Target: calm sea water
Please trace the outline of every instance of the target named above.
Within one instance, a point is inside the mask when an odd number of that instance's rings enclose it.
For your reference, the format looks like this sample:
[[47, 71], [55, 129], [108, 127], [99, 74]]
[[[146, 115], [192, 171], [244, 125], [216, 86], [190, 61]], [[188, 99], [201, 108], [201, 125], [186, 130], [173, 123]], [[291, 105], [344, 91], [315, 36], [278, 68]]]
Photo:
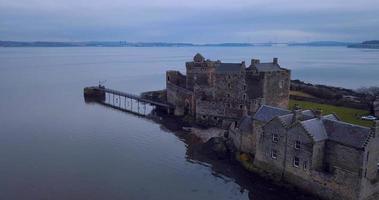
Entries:
[[[170, 69], [184, 71], [184, 62], [190, 60], [196, 52], [202, 53], [205, 57], [228, 62], [246, 60], [247, 64], [252, 57], [259, 58], [263, 61], [269, 61], [274, 57], [279, 57], [280, 64], [293, 70], [293, 77], [312, 82], [355, 88], [362, 86], [379, 85], [379, 51], [343, 48], [295, 47], [257, 47], [252, 48], [0, 48], [0, 199], [92, 199], [259, 199], [283, 199], [284, 192], [269, 186], [260, 187], [258, 180], [243, 180], [223, 173], [219, 174], [213, 165], [193, 160], [187, 156], [187, 146], [184, 141], [171, 132], [166, 130], [156, 123], [94, 104], [85, 104], [82, 93], [83, 87], [97, 84], [98, 80], [107, 80], [106, 86], [112, 88], [135, 93], [164, 88], [165, 83], [164, 71]], [[253, 187], [248, 188], [253, 181]]]

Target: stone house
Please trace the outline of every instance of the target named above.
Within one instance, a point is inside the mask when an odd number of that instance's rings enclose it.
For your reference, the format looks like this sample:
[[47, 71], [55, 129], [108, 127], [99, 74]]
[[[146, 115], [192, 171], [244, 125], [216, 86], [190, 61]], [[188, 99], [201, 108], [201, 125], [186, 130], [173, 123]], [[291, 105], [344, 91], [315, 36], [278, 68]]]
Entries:
[[[235, 144], [244, 144], [236, 146], [240, 151], [253, 154], [253, 164], [275, 179], [282, 180], [319, 196], [330, 199], [348, 199], [355, 200], [368, 199], [379, 193], [379, 177], [378, 173], [379, 153], [379, 121], [372, 129], [351, 124], [340, 121], [336, 115], [321, 116], [319, 111], [301, 110], [292, 111], [268, 106], [263, 106], [258, 109], [249, 122], [251, 130], [230, 131], [230, 135]], [[241, 122], [230, 129], [242, 129], [245, 125]], [[242, 141], [247, 138], [255, 138], [251, 140]]]
[[377, 117], [379, 117], [379, 95], [373, 103], [373, 107], [374, 115]]
[[246, 67], [245, 62], [237, 63], [224, 63], [220, 61], [216, 61], [206, 60], [201, 54], [196, 54], [191, 62], [186, 62], [186, 75], [181, 74], [179, 71], [166, 71], [166, 82], [167, 102], [175, 106], [174, 115], [192, 115], [198, 123], [202, 124], [227, 128], [233, 122], [240, 119], [243, 115], [245, 106], [249, 114], [254, 113], [262, 103], [270, 105], [284, 108], [288, 107], [289, 92], [290, 84], [290, 70], [282, 68], [278, 63], [278, 59], [274, 58], [272, 63], [262, 63], [258, 60], [253, 59], [249, 67]]

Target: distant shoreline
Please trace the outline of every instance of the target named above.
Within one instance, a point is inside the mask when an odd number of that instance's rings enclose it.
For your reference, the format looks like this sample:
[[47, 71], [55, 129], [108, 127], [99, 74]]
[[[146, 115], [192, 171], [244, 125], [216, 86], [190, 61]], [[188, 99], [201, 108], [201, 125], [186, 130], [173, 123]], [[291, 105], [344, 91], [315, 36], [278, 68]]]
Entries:
[[323, 47], [348, 46], [354, 43], [346, 42], [324, 41], [309, 42], [305, 43], [289, 42], [277, 42], [255, 43], [209, 43], [205, 44], [185, 43], [154, 42], [136, 42], [114, 41], [98, 41], [76, 42], [71, 42], [37, 41], [28, 42], [16, 41], [0, 41], [0, 47], [262, 47], [285, 46], [304, 46]]

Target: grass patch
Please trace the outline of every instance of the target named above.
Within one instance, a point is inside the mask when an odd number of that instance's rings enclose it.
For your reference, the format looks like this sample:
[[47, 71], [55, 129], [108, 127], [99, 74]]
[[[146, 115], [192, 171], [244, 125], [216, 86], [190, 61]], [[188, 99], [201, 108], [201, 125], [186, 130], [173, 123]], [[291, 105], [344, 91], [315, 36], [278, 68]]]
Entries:
[[316, 98], [314, 96], [307, 93], [301, 91], [297, 91], [291, 90], [290, 93], [290, 95], [297, 96], [305, 97], [312, 98]]
[[290, 109], [292, 109], [296, 104], [300, 106], [303, 109], [320, 109], [322, 110], [322, 114], [325, 115], [335, 113], [341, 120], [346, 122], [363, 126], [370, 127], [373, 125], [373, 122], [364, 120], [361, 120], [360, 117], [364, 115], [369, 115], [369, 112], [366, 110], [357, 109], [342, 107], [331, 105], [315, 103], [311, 102], [294, 100], [290, 100]]

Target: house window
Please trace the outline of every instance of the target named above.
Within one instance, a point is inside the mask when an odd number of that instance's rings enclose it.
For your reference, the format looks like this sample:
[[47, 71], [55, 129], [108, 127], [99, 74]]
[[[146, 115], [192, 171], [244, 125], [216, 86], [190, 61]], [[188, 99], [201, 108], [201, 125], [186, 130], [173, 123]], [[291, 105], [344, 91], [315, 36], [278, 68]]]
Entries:
[[277, 150], [271, 150], [271, 158], [273, 159], [277, 159]]
[[298, 168], [299, 167], [300, 159], [298, 157], [294, 157], [293, 164], [294, 167]]
[[279, 137], [278, 134], [272, 134], [272, 140], [275, 144], [276, 143], [279, 141]]
[[295, 143], [295, 149], [300, 149], [300, 143], [301, 145], [300, 141], [296, 140]]
[[307, 168], [307, 161], [304, 161], [303, 164], [303, 169], [306, 170]]

